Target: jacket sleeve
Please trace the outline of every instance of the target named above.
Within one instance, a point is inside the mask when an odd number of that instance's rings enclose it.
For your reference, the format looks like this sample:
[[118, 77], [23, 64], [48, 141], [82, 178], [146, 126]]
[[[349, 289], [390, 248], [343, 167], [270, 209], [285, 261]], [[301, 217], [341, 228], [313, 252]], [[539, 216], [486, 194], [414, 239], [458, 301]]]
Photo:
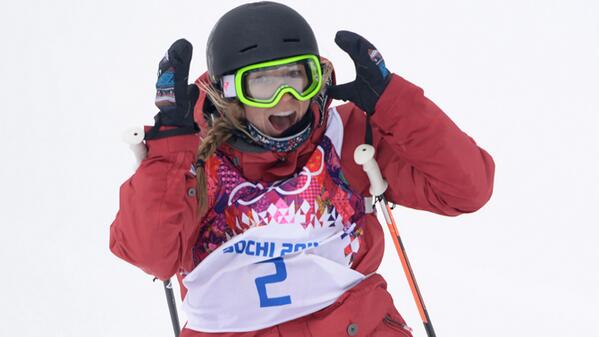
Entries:
[[197, 217], [196, 178], [191, 169], [199, 142], [199, 136], [195, 134], [171, 137], [147, 141], [148, 154], [132, 177], [123, 183], [120, 189], [120, 201], [119, 210], [110, 228], [110, 249], [114, 254], [150, 274], [164, 280], [169, 278], [178, 271], [191, 263], [191, 246], [198, 224]]
[[[490, 155], [476, 144], [474, 140], [458, 128], [441, 109], [423, 95], [424, 90], [394, 74], [392, 79], [377, 103], [375, 111], [371, 118], [374, 145], [376, 149], [376, 159], [389, 186], [384, 196], [390, 201], [407, 207], [429, 211], [444, 215], [453, 216], [478, 210], [489, 200], [493, 190], [494, 162]], [[342, 161], [348, 173], [348, 180], [363, 193], [368, 194], [368, 179], [362, 169], [353, 162], [353, 150], [364, 141], [366, 114], [350, 102], [337, 108], [344, 121], [344, 141], [342, 153]]]

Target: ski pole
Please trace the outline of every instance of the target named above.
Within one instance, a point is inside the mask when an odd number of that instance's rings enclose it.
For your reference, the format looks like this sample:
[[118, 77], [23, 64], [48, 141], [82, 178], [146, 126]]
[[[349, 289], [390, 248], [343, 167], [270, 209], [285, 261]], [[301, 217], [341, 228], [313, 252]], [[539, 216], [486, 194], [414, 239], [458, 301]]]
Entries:
[[138, 168], [144, 158], [146, 157], [147, 151], [146, 145], [143, 142], [145, 135], [143, 128], [131, 128], [125, 131], [122, 135], [122, 140], [128, 144], [135, 157], [134, 169]]
[[166, 297], [170, 315], [175, 337], [179, 337], [180, 331], [180, 327], [178, 315], [176, 307], [175, 299], [172, 287], [171, 279], [163, 281]]
[[[143, 128], [132, 128], [125, 131], [122, 135], [123, 141], [128, 144], [135, 157], [135, 161], [134, 168], [137, 169], [141, 163], [142, 160], [146, 157], [147, 151], [146, 145], [143, 142], [145, 135]], [[179, 337], [180, 331], [180, 327], [174, 294], [173, 292], [171, 280], [170, 279], [163, 281], [163, 283], [170, 315], [175, 337]], [[158, 278], [154, 278], [155, 281]]]
[[381, 209], [390, 232], [396, 249], [399, 256], [413, 296], [428, 337], [434, 337], [436, 336], [412, 269], [398, 231], [395, 220], [392, 215], [391, 209], [384, 196], [384, 193], [389, 185], [383, 178], [379, 167], [374, 157], [375, 151], [373, 145], [361, 144], [356, 149], [354, 153], [354, 159], [357, 164], [362, 166], [368, 177], [370, 182], [370, 191], [371, 195], [375, 196], [375, 200], [381, 202]]

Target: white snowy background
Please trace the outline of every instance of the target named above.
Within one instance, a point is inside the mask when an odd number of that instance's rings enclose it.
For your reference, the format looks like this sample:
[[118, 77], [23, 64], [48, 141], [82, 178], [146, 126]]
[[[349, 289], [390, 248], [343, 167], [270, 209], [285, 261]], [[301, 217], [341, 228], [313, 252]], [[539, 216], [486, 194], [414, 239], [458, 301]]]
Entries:
[[[388, 68], [424, 88], [426, 95], [438, 104], [458, 125], [494, 156], [497, 167], [494, 196], [478, 213], [450, 218], [398, 207], [394, 213], [438, 337], [521, 336], [599, 336], [596, 323], [599, 279], [598, 260], [599, 156], [599, 1], [401, 1], [285, 1], [305, 16], [316, 33], [322, 53], [334, 62], [340, 84], [354, 79], [352, 61], [332, 41], [338, 29], [354, 30], [369, 39], [384, 55]], [[0, 114], [0, 336], [173, 336], [161, 282], [152, 283], [152, 277], [113, 256], [108, 249], [109, 227], [117, 211], [119, 185], [132, 174], [133, 157], [119, 137], [125, 128], [151, 123], [156, 110], [153, 105], [156, 64], [173, 41], [184, 36], [195, 46], [190, 78], [205, 71], [205, 41], [216, 19], [241, 1], [0, 1], [0, 91], [2, 107]], [[387, 279], [397, 306], [418, 336], [426, 336], [391, 241], [387, 240], [386, 255], [380, 271]]]

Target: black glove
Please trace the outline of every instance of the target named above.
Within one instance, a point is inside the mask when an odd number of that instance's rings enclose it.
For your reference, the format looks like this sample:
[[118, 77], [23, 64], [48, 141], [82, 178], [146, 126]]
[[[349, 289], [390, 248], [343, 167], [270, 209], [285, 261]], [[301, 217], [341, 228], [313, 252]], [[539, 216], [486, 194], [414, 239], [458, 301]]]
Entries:
[[[146, 135], [145, 139], [154, 139], [177, 135], [188, 134], [194, 133], [200, 131], [193, 119], [193, 108], [197, 99], [199, 90], [194, 84], [188, 86], [188, 76], [193, 47], [186, 39], [180, 39], [173, 43], [159, 64], [158, 77], [156, 84], [156, 96], [155, 103], [160, 111], [155, 116], [155, 125]], [[159, 131], [161, 126], [174, 126], [178, 128], [164, 131]]]
[[336, 44], [347, 53], [352, 59], [355, 65], [356, 73], [356, 79], [349, 83], [329, 87], [327, 92], [329, 96], [346, 101], [351, 101], [364, 111], [371, 115], [374, 111], [376, 103], [391, 79], [390, 73], [386, 67], [382, 56], [372, 44], [361, 36], [352, 32], [346, 31], [338, 31], [335, 38]]

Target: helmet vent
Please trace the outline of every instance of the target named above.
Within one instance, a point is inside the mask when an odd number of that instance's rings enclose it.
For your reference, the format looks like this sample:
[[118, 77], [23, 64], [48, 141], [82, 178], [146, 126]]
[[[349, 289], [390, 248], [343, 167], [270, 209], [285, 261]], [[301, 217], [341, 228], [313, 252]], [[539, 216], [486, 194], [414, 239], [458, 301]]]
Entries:
[[240, 50], [239, 49], [239, 53], [243, 53], [249, 51], [249, 50], [257, 48], [259, 46], [256, 44], [254, 45], [252, 45], [244, 48]]
[[300, 42], [300, 39], [298, 38], [287, 38], [283, 39], [284, 44], [285, 43], [290, 42]]

